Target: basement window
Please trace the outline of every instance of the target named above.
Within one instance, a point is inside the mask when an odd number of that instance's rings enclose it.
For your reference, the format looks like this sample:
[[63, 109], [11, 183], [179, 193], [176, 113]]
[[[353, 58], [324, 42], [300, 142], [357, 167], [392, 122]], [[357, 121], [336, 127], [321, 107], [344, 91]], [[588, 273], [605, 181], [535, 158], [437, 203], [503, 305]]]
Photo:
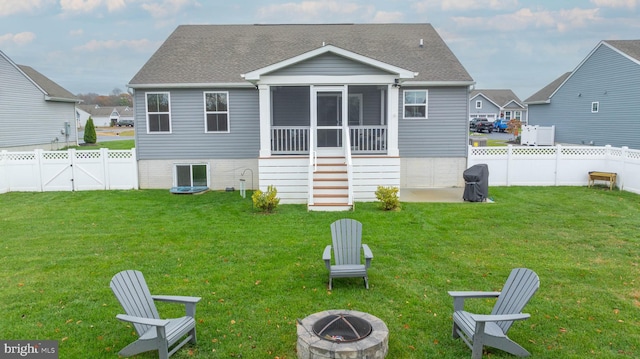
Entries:
[[184, 187], [209, 186], [208, 179], [208, 164], [176, 164], [174, 170], [174, 186], [180, 187]]

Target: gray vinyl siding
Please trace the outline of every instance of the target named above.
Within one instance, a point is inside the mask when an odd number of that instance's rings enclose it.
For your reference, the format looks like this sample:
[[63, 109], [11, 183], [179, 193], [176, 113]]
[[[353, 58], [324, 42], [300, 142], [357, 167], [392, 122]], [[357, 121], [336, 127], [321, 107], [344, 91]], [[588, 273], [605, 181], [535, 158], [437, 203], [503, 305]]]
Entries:
[[[482, 96], [476, 96], [474, 99], [469, 101], [470, 118], [474, 117], [474, 114], [496, 114], [496, 118], [499, 116], [500, 108]], [[476, 102], [481, 100], [482, 104], [482, 108], [477, 110], [476, 106]]]
[[374, 75], [388, 75], [387, 72], [373, 67], [369, 65], [350, 60], [340, 56], [333, 54], [326, 53], [305, 61], [298, 63], [268, 74], [270, 76], [311, 76], [315, 75], [332, 76]]
[[[550, 104], [529, 105], [529, 125], [556, 126], [555, 139], [556, 143], [573, 144], [591, 144], [600, 146], [609, 144], [616, 147], [625, 146], [635, 149], [640, 149], [640, 82], [640, 65], [632, 61], [603, 44], [575, 71], [553, 96]], [[591, 113], [591, 102], [599, 102], [599, 113]]]
[[[428, 119], [405, 119], [403, 108], [403, 92], [405, 88], [400, 89], [399, 100], [399, 152], [401, 157], [466, 157], [468, 146], [466, 142], [468, 134], [468, 91], [466, 87], [448, 87], [446, 88], [428, 88]], [[412, 90], [418, 88], [406, 88]]]
[[[228, 159], [257, 158], [259, 153], [259, 104], [258, 91], [254, 89], [208, 89], [204, 89], [139, 90], [135, 91], [135, 122], [137, 155], [140, 160], [153, 159]], [[209, 91], [226, 91], [230, 94], [228, 98], [229, 114], [229, 133], [205, 133], [204, 106], [204, 97], [203, 93]], [[147, 124], [145, 104], [145, 96], [146, 92], [170, 92], [171, 133], [147, 133]]]
[[66, 138], [61, 133], [65, 122], [69, 122], [71, 132], [69, 138], [70, 144], [76, 144], [76, 137], [75, 104], [71, 102], [63, 102], [45, 101], [45, 94], [19, 71], [2, 57], [0, 57], [0, 74], [2, 74], [2, 81], [0, 81], [0, 148], [6, 148], [37, 145], [46, 150], [50, 150], [52, 141], [57, 138], [59, 144], [53, 145], [54, 150], [66, 144]]

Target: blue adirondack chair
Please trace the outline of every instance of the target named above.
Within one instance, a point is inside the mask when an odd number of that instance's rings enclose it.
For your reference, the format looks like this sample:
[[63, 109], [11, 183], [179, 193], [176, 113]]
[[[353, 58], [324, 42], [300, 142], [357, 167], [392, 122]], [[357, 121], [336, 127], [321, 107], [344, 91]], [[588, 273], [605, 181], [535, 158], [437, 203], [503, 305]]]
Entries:
[[[332, 245], [327, 245], [323, 253], [323, 257], [326, 267], [329, 271], [329, 290], [332, 290], [332, 278], [362, 277], [366, 288], [369, 289], [367, 270], [370, 266], [373, 255], [370, 249], [366, 244], [362, 244], [362, 225], [359, 221], [351, 219], [341, 219], [331, 223]], [[332, 248], [335, 263], [331, 265], [331, 260]], [[364, 252], [365, 263], [363, 265], [361, 259], [362, 252]]]
[[[158, 350], [160, 359], [166, 359], [187, 343], [196, 343], [195, 314], [196, 303], [202, 299], [198, 297], [176, 296], [167, 296], [151, 295], [144, 278], [141, 272], [133, 270], [125, 270], [115, 275], [111, 280], [110, 287], [127, 314], [119, 314], [115, 317], [122, 321], [132, 323], [139, 336], [139, 339], [125, 347], [118, 353], [122, 356], [127, 357], [151, 350]], [[160, 319], [153, 300], [185, 304], [186, 315], [182, 317], [173, 319]]]
[[[517, 268], [512, 270], [501, 292], [472, 292], [450, 291], [449, 293], [454, 299], [453, 328], [452, 333], [454, 338], [461, 338], [472, 350], [472, 359], [478, 359], [482, 357], [483, 346], [493, 347], [507, 352], [517, 356], [529, 356], [530, 354], [527, 350], [507, 337], [507, 333], [514, 321], [527, 319], [531, 315], [520, 312], [539, 288], [539, 278], [536, 273], [529, 269], [523, 268]], [[464, 300], [470, 298], [487, 298], [494, 297], [498, 298], [490, 315], [479, 315], [464, 311]]]

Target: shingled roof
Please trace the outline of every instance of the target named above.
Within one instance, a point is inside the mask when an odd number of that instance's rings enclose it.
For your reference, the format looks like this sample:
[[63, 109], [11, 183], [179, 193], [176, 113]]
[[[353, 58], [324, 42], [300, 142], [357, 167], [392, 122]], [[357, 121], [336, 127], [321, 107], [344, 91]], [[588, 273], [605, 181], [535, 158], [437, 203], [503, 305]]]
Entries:
[[181, 25], [174, 31], [127, 85], [134, 88], [146, 85], [160, 85], [235, 84], [245, 83], [241, 75], [300, 55], [326, 45], [330, 45], [398, 67], [418, 73], [412, 81], [440, 83], [447, 82], [473, 82], [469, 74], [430, 24], [314, 24], [294, 25]]
[[603, 43], [606, 43], [639, 62], [640, 62], [640, 40], [607, 40]]
[[56, 83], [34, 69], [28, 66], [22, 65], [17, 65], [21, 71], [25, 73], [34, 83], [44, 91], [49, 100], [68, 102], [79, 102], [80, 99]]
[[570, 76], [572, 72], [567, 72], [562, 75], [543, 88], [526, 99], [525, 103], [529, 104], [533, 104], [548, 103], [552, 94], [558, 89], [560, 85], [564, 83], [566, 79]]
[[470, 92], [470, 99], [472, 99], [478, 95], [481, 94], [486, 98], [493, 102], [499, 107], [503, 107], [507, 106], [510, 102], [515, 101], [518, 105], [522, 106], [522, 102], [512, 90], [508, 89], [475, 89]]

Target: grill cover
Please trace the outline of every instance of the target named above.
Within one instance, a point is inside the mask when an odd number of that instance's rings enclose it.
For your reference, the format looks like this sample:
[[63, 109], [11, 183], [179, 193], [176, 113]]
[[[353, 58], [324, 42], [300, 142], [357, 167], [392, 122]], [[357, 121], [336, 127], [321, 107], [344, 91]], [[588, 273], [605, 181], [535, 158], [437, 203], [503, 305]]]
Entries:
[[488, 197], [488, 179], [489, 173], [487, 164], [478, 164], [469, 168], [463, 172], [463, 177], [465, 181], [465, 187], [463, 195], [463, 199], [466, 201], [475, 202], [484, 202]]

